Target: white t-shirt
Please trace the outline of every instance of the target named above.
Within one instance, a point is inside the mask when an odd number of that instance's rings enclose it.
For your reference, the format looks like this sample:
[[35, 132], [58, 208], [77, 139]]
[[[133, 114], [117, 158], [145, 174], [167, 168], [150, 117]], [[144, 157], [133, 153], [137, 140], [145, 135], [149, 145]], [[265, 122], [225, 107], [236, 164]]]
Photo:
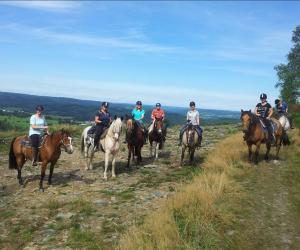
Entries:
[[198, 121], [200, 118], [199, 112], [197, 110], [191, 111], [193, 110], [189, 110], [187, 113], [187, 120], [190, 120], [193, 126], [194, 125], [201, 125], [198, 122]]
[[32, 115], [30, 119], [30, 123], [29, 136], [33, 135], [34, 134], [42, 135], [42, 134], [44, 130], [42, 129], [34, 129], [33, 130], [32, 125], [43, 126], [47, 126], [47, 123], [44, 116], [38, 117], [34, 114], [35, 115]]

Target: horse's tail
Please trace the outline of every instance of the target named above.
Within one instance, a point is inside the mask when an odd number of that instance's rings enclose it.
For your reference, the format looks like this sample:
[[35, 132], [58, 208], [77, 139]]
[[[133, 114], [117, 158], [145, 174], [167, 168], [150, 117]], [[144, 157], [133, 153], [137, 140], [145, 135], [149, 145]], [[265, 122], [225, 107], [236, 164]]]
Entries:
[[284, 146], [290, 145], [290, 141], [288, 136], [286, 132], [284, 131], [282, 135], [282, 142]]
[[16, 136], [11, 142], [10, 146], [9, 157], [9, 169], [16, 169], [17, 167], [17, 163], [16, 158], [15, 156], [13, 146], [14, 148], [14, 143], [16, 139]]
[[81, 152], [83, 155], [84, 151], [84, 145], [85, 147], [84, 142], [84, 133], [82, 133], [81, 138]]

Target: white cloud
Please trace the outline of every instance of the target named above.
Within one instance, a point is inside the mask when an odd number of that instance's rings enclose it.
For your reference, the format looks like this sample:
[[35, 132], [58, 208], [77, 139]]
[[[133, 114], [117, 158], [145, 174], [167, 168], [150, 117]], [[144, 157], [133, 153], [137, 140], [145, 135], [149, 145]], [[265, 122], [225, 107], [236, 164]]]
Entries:
[[81, 2], [71, 1], [49, 1], [43, 0], [45, 1], [0, 1], [0, 4], [12, 6], [22, 8], [32, 9], [45, 11], [56, 12], [67, 12], [81, 6]]

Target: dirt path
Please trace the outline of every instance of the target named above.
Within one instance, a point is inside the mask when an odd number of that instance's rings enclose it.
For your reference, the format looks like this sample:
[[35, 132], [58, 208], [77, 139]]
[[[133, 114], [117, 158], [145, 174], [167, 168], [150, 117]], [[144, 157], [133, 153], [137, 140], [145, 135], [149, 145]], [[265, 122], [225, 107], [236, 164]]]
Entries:
[[177, 169], [179, 158], [177, 143], [177, 130], [169, 130], [166, 146], [158, 161], [148, 158], [149, 150], [148, 145], [143, 149], [144, 161], [144, 166], [138, 169], [134, 167], [130, 170], [125, 169], [127, 150], [124, 145], [118, 161], [117, 178], [106, 181], [102, 179], [104, 161], [103, 154], [97, 154], [95, 161], [95, 169], [91, 171], [84, 171], [84, 162], [77, 149], [72, 156], [63, 154], [54, 173], [52, 187], [46, 187], [44, 194], [38, 191], [39, 169], [30, 167], [28, 163], [23, 174], [26, 179], [26, 188], [20, 188], [17, 183], [16, 172], [7, 169], [7, 160], [6, 156], [1, 155], [0, 164], [1, 175], [0, 180], [0, 249], [59, 249], [87, 247], [93, 249], [111, 248], [112, 244], [117, 244], [119, 237], [130, 225], [142, 223], [144, 216], [155, 209], [159, 209], [160, 201], [174, 193], [183, 183], [191, 180], [193, 175], [201, 171], [200, 165], [208, 151], [213, 148], [216, 142], [234, 131], [231, 125], [226, 126], [209, 126], [204, 128], [205, 134], [203, 146], [196, 156], [197, 165], [193, 167], [187, 166], [181, 169]]
[[245, 171], [238, 181], [241, 184], [244, 195], [241, 199], [239, 205], [239, 211], [235, 210], [238, 220], [236, 224], [236, 234], [232, 236], [235, 246], [243, 246], [243, 249], [300, 249], [300, 166], [299, 147], [298, 154], [294, 151], [293, 155], [288, 153], [288, 150], [296, 150], [287, 147], [281, 155], [283, 155], [280, 161], [272, 161], [269, 163], [261, 162], [259, 165], [243, 171]]

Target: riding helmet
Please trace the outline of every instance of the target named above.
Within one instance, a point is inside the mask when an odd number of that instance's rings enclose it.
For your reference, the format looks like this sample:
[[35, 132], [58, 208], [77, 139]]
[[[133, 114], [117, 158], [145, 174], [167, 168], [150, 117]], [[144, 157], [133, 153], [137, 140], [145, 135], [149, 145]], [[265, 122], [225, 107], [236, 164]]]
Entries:
[[109, 107], [109, 103], [107, 102], [102, 102], [102, 107], [108, 108]]
[[263, 92], [260, 96], [261, 101], [263, 99], [267, 99], [267, 95], [264, 93]]
[[45, 108], [41, 105], [37, 105], [36, 108], [37, 111], [43, 111], [44, 109]]
[[277, 100], [276, 98], [275, 103], [277, 106], [280, 102], [280, 100], [278, 99]]
[[160, 103], [156, 103], [156, 107], [161, 107], [161, 104]]
[[136, 104], [137, 105], [142, 105], [142, 102], [141, 101], [137, 101]]
[[195, 102], [193, 101], [190, 102], [190, 107], [195, 106]]

